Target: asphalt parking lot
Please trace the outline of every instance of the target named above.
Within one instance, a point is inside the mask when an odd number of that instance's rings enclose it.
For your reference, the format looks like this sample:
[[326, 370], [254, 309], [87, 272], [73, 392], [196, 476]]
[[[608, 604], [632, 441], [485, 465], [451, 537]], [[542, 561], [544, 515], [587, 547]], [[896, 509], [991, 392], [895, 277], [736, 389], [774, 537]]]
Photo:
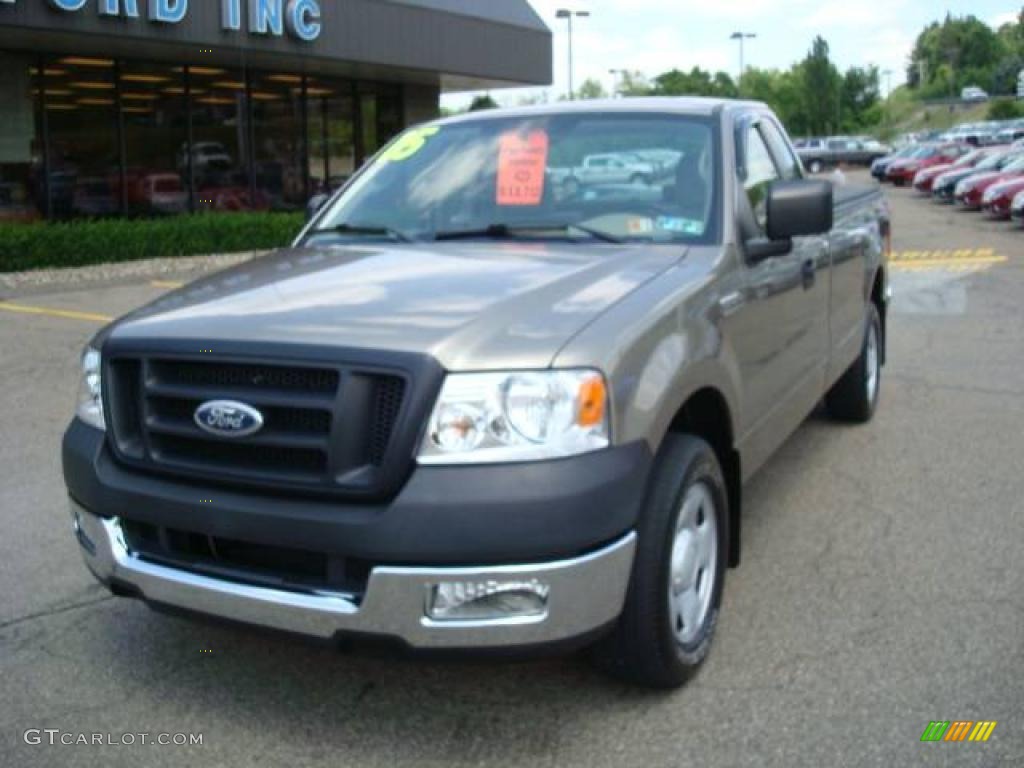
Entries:
[[[162, 294], [174, 281], [138, 278], [117, 284], [0, 290], [0, 467], [0, 590], [0, 765], [124, 765], [545, 766], [1022, 766], [1024, 758], [1024, 231], [914, 199], [912, 191], [890, 190], [895, 226], [890, 354], [878, 417], [867, 427], [841, 427], [814, 415], [747, 488], [743, 566], [729, 574], [717, 643], [707, 666], [688, 689], [657, 695], [611, 683], [577, 657], [516, 664], [427, 662], [356, 655], [238, 628], [199, 624], [154, 613], [138, 602], [110, 597], [88, 577], [71, 535], [60, 469], [60, 439], [74, 403], [79, 350], [103, 320]], [[72, 733], [203, 733], [202, 746], [55, 746], [26, 744], [25, 730], [50, 728]], [[989, 743], [921, 743], [921, 734], [931, 720], [998, 721]]]

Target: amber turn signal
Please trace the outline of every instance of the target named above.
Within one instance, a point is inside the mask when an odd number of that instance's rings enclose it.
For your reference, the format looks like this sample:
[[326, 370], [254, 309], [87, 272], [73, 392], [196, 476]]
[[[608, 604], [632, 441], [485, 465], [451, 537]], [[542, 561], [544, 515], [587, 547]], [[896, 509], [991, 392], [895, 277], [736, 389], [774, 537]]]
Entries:
[[581, 384], [578, 399], [577, 425], [585, 427], [590, 427], [598, 425], [604, 421], [606, 408], [607, 390], [604, 380], [599, 376], [594, 376], [587, 379]]

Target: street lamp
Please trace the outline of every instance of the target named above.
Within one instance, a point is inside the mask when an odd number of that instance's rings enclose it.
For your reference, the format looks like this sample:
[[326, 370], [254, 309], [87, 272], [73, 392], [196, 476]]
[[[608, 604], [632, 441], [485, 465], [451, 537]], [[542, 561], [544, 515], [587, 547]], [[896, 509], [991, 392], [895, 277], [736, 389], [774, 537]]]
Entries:
[[739, 57], [740, 63], [738, 89], [745, 71], [744, 50], [745, 40], [757, 38], [756, 33], [748, 33], [737, 31], [730, 36], [730, 40], [735, 40], [739, 42]]
[[612, 91], [612, 97], [614, 98], [620, 96], [620, 89], [621, 85], [620, 76], [624, 77], [627, 71], [628, 70], [612, 68], [612, 69], [607, 70], [612, 77], [613, 88]]
[[573, 70], [574, 63], [573, 58], [573, 17], [585, 18], [590, 16], [589, 11], [574, 11], [567, 9], [558, 9], [556, 13], [556, 18], [561, 19], [566, 19], [568, 23], [568, 44], [569, 84], [569, 100], [575, 99], [574, 93]]

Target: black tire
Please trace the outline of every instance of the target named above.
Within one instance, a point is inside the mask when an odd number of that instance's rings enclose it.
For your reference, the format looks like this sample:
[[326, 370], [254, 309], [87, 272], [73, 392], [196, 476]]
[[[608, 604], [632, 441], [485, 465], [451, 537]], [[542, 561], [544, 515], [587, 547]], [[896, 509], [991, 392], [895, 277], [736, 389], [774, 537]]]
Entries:
[[[826, 395], [826, 406], [831, 416], [838, 420], [856, 423], [864, 423], [871, 420], [877, 408], [881, 388], [882, 352], [884, 341], [880, 319], [876, 306], [869, 302], [865, 321], [866, 329], [860, 355]], [[875, 352], [874, 356], [868, 351], [870, 346], [874, 334]], [[875, 379], [873, 386], [869, 383], [873, 367]]]
[[[658, 457], [638, 527], [638, 542], [631, 581], [623, 611], [614, 629], [593, 648], [593, 659], [602, 669], [629, 682], [653, 688], [668, 689], [681, 687], [697, 672], [708, 655], [718, 619], [726, 570], [729, 515], [728, 496], [722, 471], [714, 451], [706, 442], [693, 436], [671, 434], [666, 438]], [[712, 503], [717, 535], [714, 545], [715, 562], [708, 570], [711, 578], [710, 601], [693, 639], [685, 644], [678, 638], [675, 614], [671, 606], [673, 587], [671, 583], [673, 547], [684, 499], [694, 487], [703, 487]], [[700, 571], [695, 582], [701, 584]]]
[[814, 160], [810, 162], [809, 171], [814, 174], [820, 173], [824, 170], [824, 166], [822, 162], [818, 160]]

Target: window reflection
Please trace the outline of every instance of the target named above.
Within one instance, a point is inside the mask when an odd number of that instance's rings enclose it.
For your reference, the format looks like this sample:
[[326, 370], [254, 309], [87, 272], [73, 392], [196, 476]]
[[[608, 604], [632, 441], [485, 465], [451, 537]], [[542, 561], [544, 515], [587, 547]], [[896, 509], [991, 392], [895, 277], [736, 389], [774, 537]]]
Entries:
[[121, 211], [120, 186], [120, 158], [117, 143], [117, 124], [115, 106], [115, 61], [105, 58], [69, 56], [53, 60], [50, 71], [59, 73], [44, 77], [46, 85], [46, 113], [49, 132], [49, 177], [50, 211], [53, 218], [100, 217], [117, 214]]
[[187, 144], [188, 123], [183, 68], [127, 62], [121, 66], [121, 108], [124, 130], [126, 154], [125, 184], [127, 211], [134, 215], [168, 215], [184, 213], [190, 208], [187, 187], [187, 170], [175, 160]]
[[255, 139], [255, 184], [259, 195], [273, 210], [295, 210], [303, 208], [307, 200], [303, 164], [305, 138], [302, 129], [302, 77], [297, 75], [279, 74], [257, 75], [253, 76], [250, 92]]
[[330, 192], [344, 184], [356, 169], [356, 152], [354, 130], [354, 114], [351, 82], [310, 77], [307, 83], [307, 101], [309, 145], [309, 171], [312, 192]]
[[5, 106], [3, 118], [0, 122], [0, 223], [30, 221], [40, 218], [41, 210], [37, 202], [43, 198], [35, 193], [37, 167], [41, 160], [41, 147], [35, 137], [39, 134], [37, 126], [40, 118], [38, 91], [42, 78], [29, 57], [0, 53], [0, 64], [3, 68], [7, 92], [10, 100]]
[[177, 160], [178, 171], [187, 175], [190, 166], [197, 210], [226, 212], [269, 209], [269, 200], [258, 191], [253, 195], [248, 171], [249, 141], [245, 76], [242, 71], [208, 67], [191, 67], [189, 71], [194, 141], [190, 149], [185, 143], [180, 149]]
[[303, 210], [311, 194], [334, 191], [348, 181], [364, 161], [402, 130], [402, 87], [323, 76], [182, 63], [121, 60], [95, 55], [0, 52], [5, 78], [4, 120], [0, 121], [0, 222], [83, 217], [175, 215], [191, 211]]

